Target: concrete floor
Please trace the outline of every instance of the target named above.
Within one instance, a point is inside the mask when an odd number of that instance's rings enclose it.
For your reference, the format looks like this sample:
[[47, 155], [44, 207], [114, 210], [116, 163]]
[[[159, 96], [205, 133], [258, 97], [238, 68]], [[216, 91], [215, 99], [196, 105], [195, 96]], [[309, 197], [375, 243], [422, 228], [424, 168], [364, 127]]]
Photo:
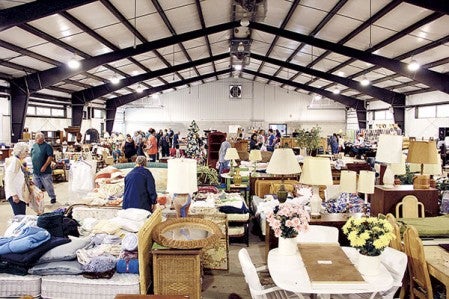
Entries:
[[[247, 285], [244, 279], [238, 259], [238, 251], [247, 245], [237, 243], [229, 245], [229, 271], [221, 271], [215, 270], [210, 273], [205, 273], [203, 279], [203, 287], [202, 298], [207, 299], [228, 298], [229, 294], [233, 293], [237, 294], [243, 298], [251, 298]], [[69, 183], [60, 182], [62, 183], [55, 183], [55, 192], [57, 196], [57, 203], [53, 205], [46, 205], [46, 211], [51, 211], [62, 206], [67, 206], [76, 202], [76, 197], [70, 194]], [[260, 241], [259, 237], [254, 235], [250, 234], [250, 246], [247, 248], [254, 263], [258, 266], [263, 264], [264, 260], [264, 242]], [[0, 237], [4, 234], [10, 220], [13, 216], [12, 210], [7, 200], [0, 202]], [[50, 203], [49, 196], [45, 193], [45, 202]], [[27, 214], [35, 214], [31, 209], [27, 209]]]

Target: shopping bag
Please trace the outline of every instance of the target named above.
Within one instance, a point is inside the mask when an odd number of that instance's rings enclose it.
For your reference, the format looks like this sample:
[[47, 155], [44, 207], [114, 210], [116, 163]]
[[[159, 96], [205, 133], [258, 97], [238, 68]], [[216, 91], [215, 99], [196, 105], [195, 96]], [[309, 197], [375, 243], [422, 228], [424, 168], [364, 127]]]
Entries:
[[31, 185], [29, 191], [30, 189], [30, 196], [29, 207], [33, 209], [33, 211], [35, 211], [37, 215], [41, 215], [44, 211], [44, 192], [39, 189], [36, 185]]

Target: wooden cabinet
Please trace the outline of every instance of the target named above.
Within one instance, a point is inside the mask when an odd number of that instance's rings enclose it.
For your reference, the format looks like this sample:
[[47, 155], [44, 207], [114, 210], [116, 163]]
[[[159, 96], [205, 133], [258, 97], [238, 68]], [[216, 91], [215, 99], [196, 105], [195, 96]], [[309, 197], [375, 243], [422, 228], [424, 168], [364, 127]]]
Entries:
[[[60, 143], [62, 143], [64, 140], [64, 132], [60, 130], [42, 130], [41, 132], [44, 134], [45, 140], [48, 143], [52, 145], [56, 144], [56, 140], [60, 139]], [[33, 132], [32, 134], [32, 138], [34, 141], [36, 133], [37, 132]]]
[[401, 201], [404, 196], [409, 195], [415, 195], [419, 201], [422, 202], [425, 208], [425, 216], [438, 216], [439, 212], [438, 197], [438, 190], [434, 188], [424, 189], [413, 189], [413, 185], [398, 185], [392, 188], [386, 188], [382, 185], [377, 185], [371, 200], [371, 216], [377, 216], [379, 212], [384, 214], [391, 213], [395, 216], [395, 208], [397, 203]]
[[207, 139], [208, 150], [207, 153], [207, 165], [211, 168], [215, 168], [216, 164], [219, 159], [219, 153], [220, 147], [222, 142], [226, 140], [226, 133], [218, 132], [212, 132], [208, 134]]
[[201, 271], [200, 258], [201, 250], [197, 249], [191, 250], [161, 249], [161, 250], [152, 250], [153, 258], [153, 269], [154, 291], [154, 295], [187, 295], [194, 299], [201, 299]]
[[4, 148], [6, 149], [1, 148], [0, 151], [0, 161], [3, 160], [4, 160], [12, 155], [12, 148]]
[[249, 148], [249, 141], [247, 140], [238, 140], [232, 144], [232, 147], [236, 148], [238, 152], [248, 152]]

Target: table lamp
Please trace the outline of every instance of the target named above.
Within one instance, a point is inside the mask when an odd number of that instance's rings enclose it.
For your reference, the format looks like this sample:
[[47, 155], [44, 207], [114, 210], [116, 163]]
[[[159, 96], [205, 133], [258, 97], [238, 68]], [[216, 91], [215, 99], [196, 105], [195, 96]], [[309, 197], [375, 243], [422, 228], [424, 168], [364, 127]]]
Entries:
[[394, 181], [394, 185], [400, 185], [401, 183], [401, 181], [395, 176], [404, 175], [406, 174], [406, 155], [403, 154], [401, 158], [401, 162], [399, 163], [392, 163], [390, 166], [392, 172], [395, 177]]
[[386, 164], [386, 168], [382, 177], [382, 170], [381, 173], [381, 180], [383, 183], [385, 188], [394, 188], [394, 175], [391, 169], [390, 163], [400, 163], [402, 156], [402, 149], [403, 137], [400, 135], [386, 135], [384, 134], [379, 136], [378, 144], [376, 154], [376, 161]]
[[356, 193], [357, 191], [357, 187], [356, 189], [357, 182], [356, 177], [357, 173], [354, 171], [347, 170], [343, 170], [341, 171], [340, 180], [340, 192], [343, 192], [348, 193], [347, 196], [346, 201], [348, 204], [349, 200], [349, 194], [352, 193]]
[[254, 166], [254, 170], [253, 173], [255, 173], [257, 169], [257, 162], [262, 160], [261, 150], [254, 149], [250, 151], [249, 156], [249, 161], [253, 162]]
[[438, 164], [438, 153], [435, 141], [410, 141], [408, 153], [407, 157], [406, 162], [411, 163], [420, 164], [421, 166], [420, 175], [416, 175], [413, 181], [414, 189], [428, 189], [430, 186], [430, 179], [429, 175], [424, 174], [424, 164]]
[[230, 160], [231, 161], [230, 172], [229, 174], [232, 176], [234, 175], [234, 167], [236, 163], [235, 160], [239, 160], [240, 158], [239, 156], [236, 148], [228, 148], [226, 151], [224, 159], [226, 160]]
[[319, 218], [320, 216], [321, 206], [322, 200], [319, 195], [319, 185], [333, 185], [330, 160], [329, 158], [314, 157], [308, 156], [304, 158], [302, 173], [300, 179], [300, 183], [306, 184], [312, 186], [312, 197], [310, 201], [311, 205], [311, 216], [314, 218]]
[[193, 159], [176, 158], [167, 160], [168, 165], [167, 182], [167, 187], [166, 191], [171, 194], [173, 194], [173, 204], [176, 210], [178, 217], [185, 217], [187, 216], [192, 194], [198, 190], [197, 183], [197, 161]]
[[434, 178], [435, 175], [440, 176], [442, 175], [442, 163], [440, 155], [437, 152], [437, 156], [438, 164], [424, 164], [423, 171], [423, 173], [430, 175], [430, 178], [429, 183], [430, 187], [435, 188], [436, 186], [436, 182]]
[[270, 174], [281, 175], [281, 185], [277, 193], [278, 198], [279, 202], [285, 202], [287, 198], [287, 192], [284, 185], [284, 175], [291, 175], [301, 173], [301, 169], [292, 149], [290, 148], [279, 148], [275, 149], [267, 167], [266, 172]]
[[374, 194], [375, 178], [375, 174], [377, 174], [373, 171], [363, 170], [361, 170], [359, 174], [358, 185], [358, 189], [357, 187], [358, 192], [363, 193], [364, 193], [364, 197], [365, 203], [366, 205], [368, 202], [368, 194]]

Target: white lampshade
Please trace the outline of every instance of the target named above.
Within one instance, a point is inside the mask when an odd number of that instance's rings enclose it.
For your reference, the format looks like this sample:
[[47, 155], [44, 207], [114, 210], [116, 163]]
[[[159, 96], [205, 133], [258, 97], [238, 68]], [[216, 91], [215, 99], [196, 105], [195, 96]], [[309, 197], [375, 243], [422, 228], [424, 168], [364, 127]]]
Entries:
[[239, 156], [236, 148], [229, 148], [226, 150], [225, 159], [226, 160], [239, 160], [240, 158]]
[[433, 175], [442, 175], [441, 158], [439, 154], [437, 158], [439, 162], [438, 164], [424, 164], [423, 172], [424, 174]]
[[366, 170], [361, 170], [359, 174], [358, 187], [358, 192], [364, 193], [367, 194], [372, 194], [374, 193], [375, 181], [375, 172]]
[[389, 163], [401, 163], [402, 155], [402, 151], [403, 137], [400, 135], [386, 135], [384, 134], [379, 136], [379, 139], [376, 154], [376, 161], [380, 162]]
[[198, 190], [197, 183], [197, 161], [193, 159], [179, 158], [181, 159], [170, 159], [167, 161], [168, 165], [167, 183], [167, 187], [166, 191], [173, 194], [192, 194]]
[[262, 159], [261, 151], [256, 149], [254, 149], [250, 151], [249, 156], [249, 161], [255, 162], [263, 160]]
[[394, 175], [402, 175], [406, 174], [406, 166], [405, 168], [406, 155], [402, 155], [401, 162], [399, 163], [393, 163], [390, 165], [391, 171], [392, 171]]
[[273, 154], [269, 162], [267, 167], [266, 172], [270, 174], [283, 175], [289, 175], [294, 174], [301, 173], [301, 169], [292, 149], [290, 148], [279, 148], [274, 150]]
[[331, 166], [329, 158], [319, 157], [314, 157], [308, 156], [304, 158], [304, 159], [300, 181], [301, 183], [309, 185], [332, 185], [333, 183], [331, 171]]
[[356, 193], [357, 189], [356, 188], [356, 182], [357, 184], [356, 177], [357, 173], [355, 171], [343, 170], [341, 171], [340, 180], [340, 192], [352, 193]]

